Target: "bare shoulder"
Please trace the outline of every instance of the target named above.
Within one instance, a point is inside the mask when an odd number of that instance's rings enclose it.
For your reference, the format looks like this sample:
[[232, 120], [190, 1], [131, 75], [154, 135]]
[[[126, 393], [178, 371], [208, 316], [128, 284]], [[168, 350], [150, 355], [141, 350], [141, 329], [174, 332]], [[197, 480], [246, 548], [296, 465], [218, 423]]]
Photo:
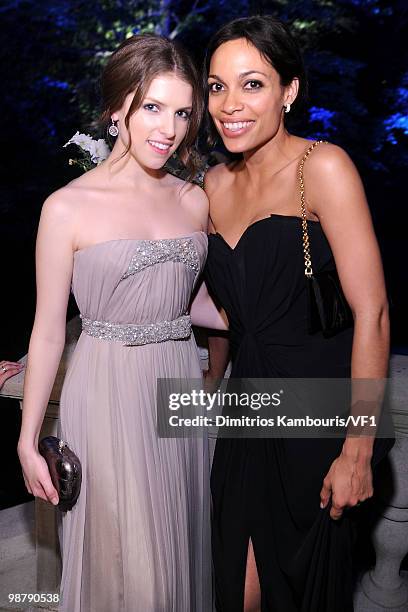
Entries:
[[304, 175], [309, 177], [310, 181], [325, 181], [338, 180], [351, 174], [355, 174], [357, 171], [350, 157], [344, 149], [336, 145], [329, 143], [322, 143], [313, 150], [307, 159], [304, 166]]
[[190, 183], [183, 187], [181, 199], [183, 206], [190, 208], [203, 210], [208, 213], [208, 198], [204, 190], [198, 185]]
[[209, 208], [209, 203], [207, 195], [201, 187], [192, 183], [188, 183], [183, 186], [181, 193], [180, 203], [187, 214], [190, 215], [199, 222], [200, 226], [206, 229], [208, 220]]
[[77, 199], [71, 188], [67, 185], [52, 193], [45, 201], [42, 207], [38, 228], [37, 237], [37, 247], [39, 253], [44, 249], [54, 248], [60, 252], [73, 250], [75, 229], [78, 224], [78, 211], [76, 203]]
[[77, 198], [74, 187], [73, 189], [70, 183], [49, 195], [44, 202], [41, 215], [49, 219], [65, 221], [72, 219], [74, 215], [75, 203], [77, 202]]
[[80, 214], [88, 205], [101, 195], [104, 191], [97, 179], [97, 169], [92, 169], [51, 194], [44, 203], [43, 208], [43, 214], [55, 216], [61, 215], [66, 218], [72, 218]]
[[204, 189], [210, 199], [215, 189], [218, 189], [227, 183], [230, 178], [231, 171], [230, 168], [230, 164], [223, 162], [211, 167], [205, 174], [204, 183]]
[[54, 231], [61, 231], [61, 235], [70, 236], [74, 243], [74, 237], [80, 228], [87, 224], [86, 219], [89, 218], [89, 210], [92, 210], [93, 202], [97, 200], [100, 195], [94, 185], [94, 181], [90, 181], [88, 175], [93, 171], [91, 170], [52, 193], [45, 201], [42, 208], [40, 222], [40, 226], [50, 228]]
[[330, 211], [336, 211], [346, 217], [360, 209], [366, 214], [367, 204], [363, 185], [359, 174], [352, 160], [345, 150], [333, 144], [321, 144], [314, 149], [305, 163], [304, 168], [305, 191], [310, 210], [318, 216], [322, 222]]

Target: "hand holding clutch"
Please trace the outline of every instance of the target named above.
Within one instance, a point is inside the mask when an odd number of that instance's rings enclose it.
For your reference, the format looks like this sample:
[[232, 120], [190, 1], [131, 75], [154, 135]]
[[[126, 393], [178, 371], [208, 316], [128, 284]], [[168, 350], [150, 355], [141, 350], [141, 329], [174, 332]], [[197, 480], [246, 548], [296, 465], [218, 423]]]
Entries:
[[39, 443], [39, 452], [44, 458], [47, 464], [52, 482], [59, 495], [59, 501], [58, 506], [61, 511], [71, 510], [75, 504], [79, 496], [82, 478], [82, 471], [81, 464], [78, 458], [65, 442], [54, 436], [46, 436]]

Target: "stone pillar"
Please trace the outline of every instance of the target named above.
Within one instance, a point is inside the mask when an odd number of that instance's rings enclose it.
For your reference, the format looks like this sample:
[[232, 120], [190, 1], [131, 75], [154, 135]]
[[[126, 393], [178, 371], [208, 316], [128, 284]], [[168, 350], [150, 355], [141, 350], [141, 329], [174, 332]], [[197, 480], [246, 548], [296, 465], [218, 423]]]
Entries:
[[393, 355], [391, 361], [393, 376], [391, 380], [391, 407], [396, 433], [396, 443], [381, 467], [377, 484], [377, 504], [379, 519], [372, 533], [372, 538], [376, 554], [376, 566], [364, 574], [361, 583], [363, 592], [367, 599], [376, 605], [376, 609], [395, 609], [408, 611], [408, 577], [400, 574], [401, 563], [408, 551], [408, 384], [408, 356]]

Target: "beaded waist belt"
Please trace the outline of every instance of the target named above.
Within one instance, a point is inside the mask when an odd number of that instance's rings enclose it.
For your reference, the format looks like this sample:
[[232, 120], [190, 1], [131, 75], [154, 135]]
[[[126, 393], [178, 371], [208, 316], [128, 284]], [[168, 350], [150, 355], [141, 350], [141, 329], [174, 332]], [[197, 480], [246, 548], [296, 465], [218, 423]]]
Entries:
[[81, 315], [82, 323], [82, 330], [87, 334], [95, 338], [122, 342], [124, 346], [135, 346], [187, 338], [191, 335], [191, 319], [189, 315], [183, 315], [173, 320], [147, 324], [117, 324], [108, 322], [92, 320]]

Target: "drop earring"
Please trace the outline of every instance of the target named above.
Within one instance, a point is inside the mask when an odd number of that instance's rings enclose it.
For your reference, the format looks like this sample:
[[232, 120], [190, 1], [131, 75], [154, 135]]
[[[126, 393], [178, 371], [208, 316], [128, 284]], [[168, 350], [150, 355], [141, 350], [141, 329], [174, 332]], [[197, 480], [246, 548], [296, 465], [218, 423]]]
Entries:
[[111, 120], [112, 124], [110, 125], [108, 129], [108, 133], [113, 137], [117, 137], [117, 136], [119, 133], [118, 127], [115, 124], [115, 122], [112, 117]]
[[291, 109], [291, 105], [292, 104], [288, 103], [284, 105], [285, 107], [285, 113], [289, 113]]

